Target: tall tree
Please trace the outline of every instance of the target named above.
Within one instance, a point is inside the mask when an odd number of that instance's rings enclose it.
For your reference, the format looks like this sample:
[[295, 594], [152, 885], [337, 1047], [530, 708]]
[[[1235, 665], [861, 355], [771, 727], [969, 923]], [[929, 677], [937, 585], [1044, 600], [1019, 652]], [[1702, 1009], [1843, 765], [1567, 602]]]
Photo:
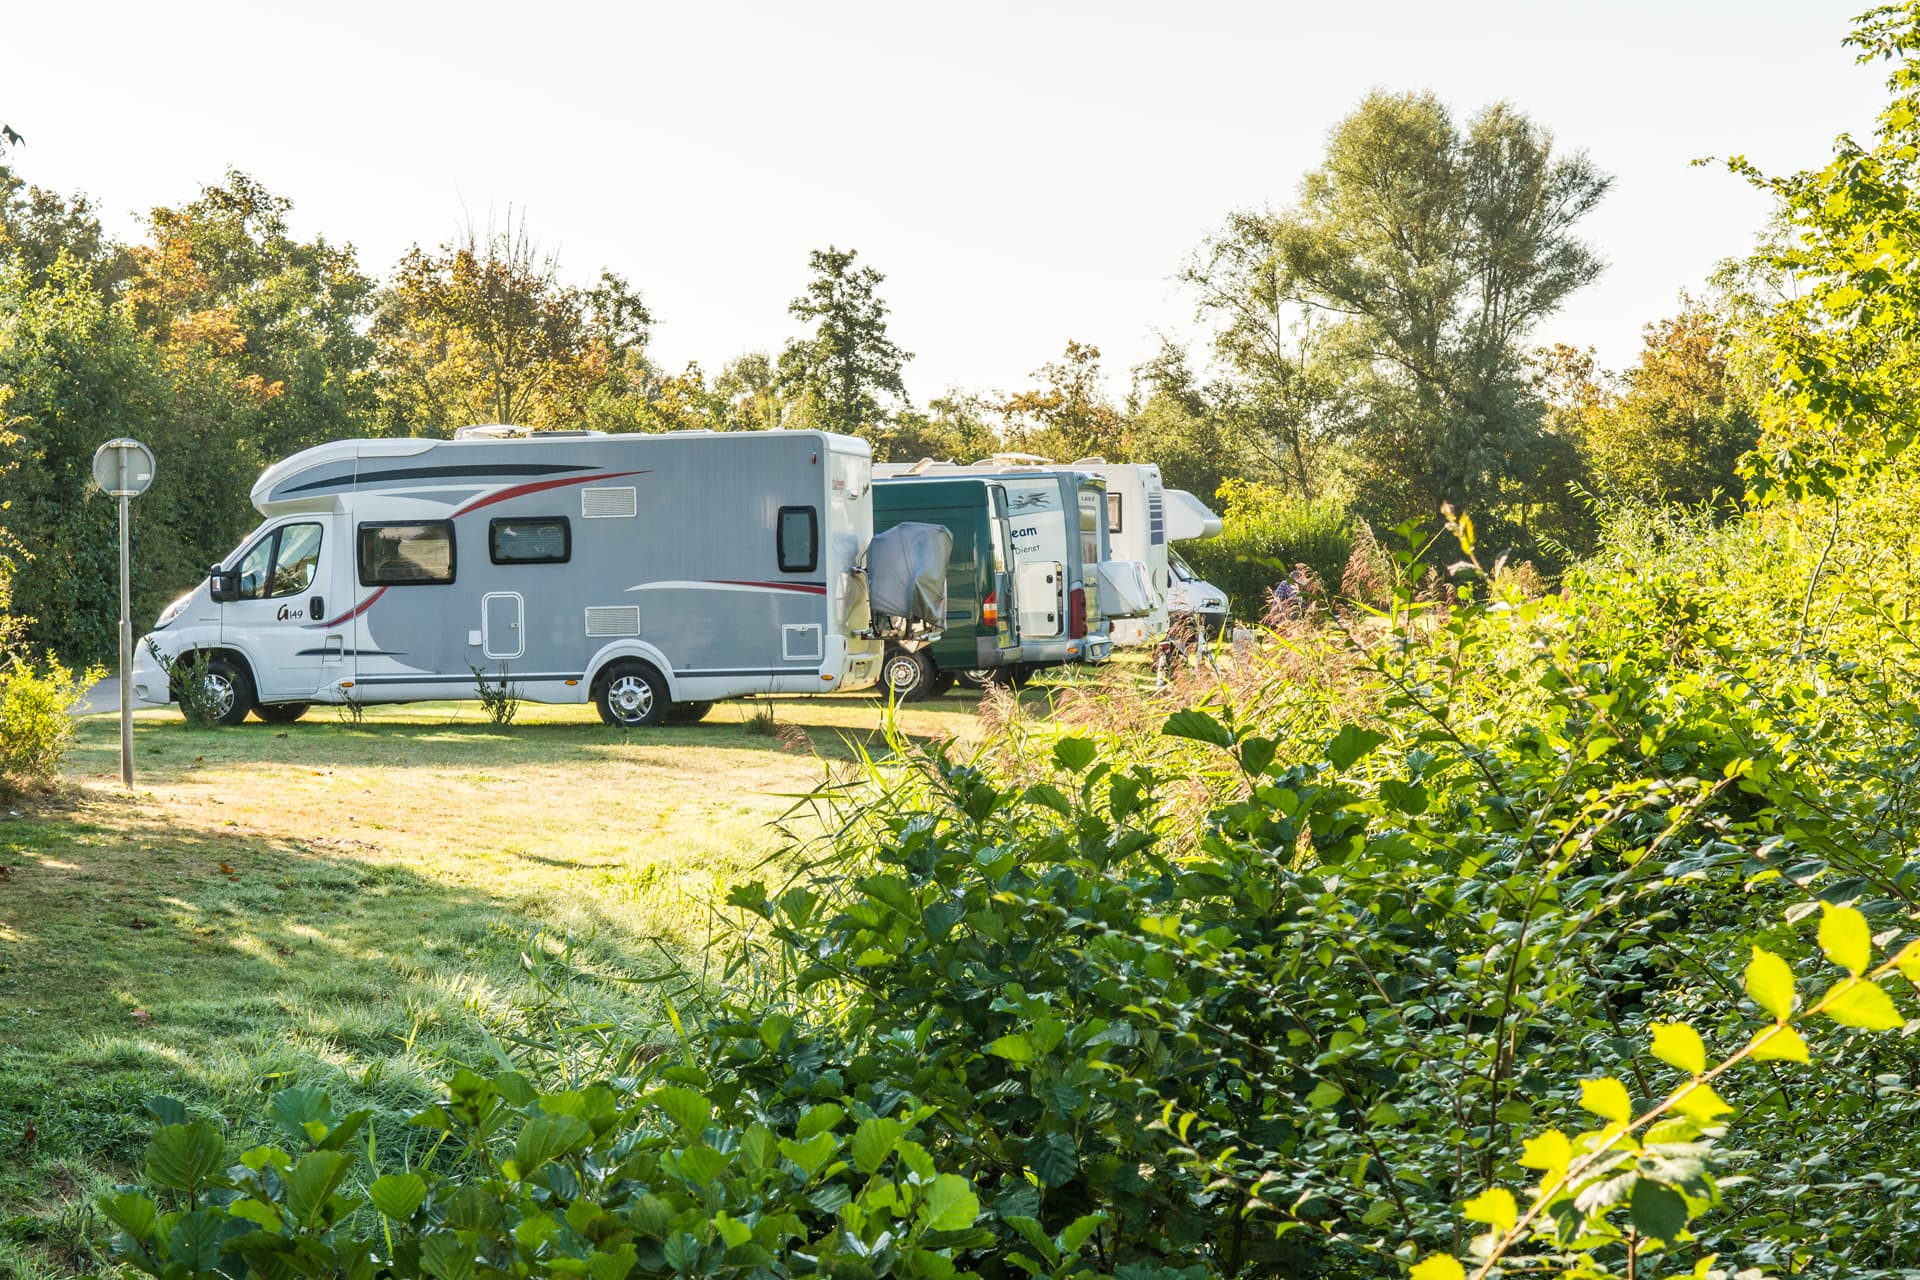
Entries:
[[[1299, 305], [1290, 271], [1275, 250], [1273, 216], [1264, 212], [1237, 212], [1220, 232], [1204, 242], [1180, 276], [1194, 290], [1201, 317], [1216, 324], [1213, 347], [1228, 376], [1209, 396], [1217, 415], [1232, 419], [1232, 435], [1253, 455], [1244, 461], [1299, 496], [1311, 498], [1322, 492], [1330, 481], [1330, 458], [1350, 427], [1351, 411], [1341, 368], [1327, 356], [1327, 319]], [[1197, 391], [1187, 374], [1187, 395]]]
[[1691, 505], [1736, 503], [1743, 491], [1737, 464], [1759, 439], [1759, 417], [1731, 364], [1732, 339], [1725, 318], [1700, 301], [1687, 297], [1680, 313], [1646, 327], [1640, 362], [1616, 379], [1594, 371], [1590, 355], [1559, 348], [1543, 354], [1551, 424], [1574, 437], [1597, 489], [1607, 496]]
[[1272, 254], [1253, 275], [1277, 300], [1324, 321], [1324, 357], [1341, 365], [1351, 420], [1373, 506], [1385, 517], [1433, 516], [1443, 502], [1472, 510], [1484, 525], [1503, 516], [1524, 530], [1530, 512], [1564, 497], [1541, 492], [1535, 478], [1559, 466], [1561, 446], [1541, 432], [1542, 408], [1532, 391], [1524, 340], [1535, 325], [1602, 270], [1602, 262], [1574, 231], [1611, 185], [1583, 154], [1557, 155], [1551, 135], [1507, 104], [1490, 105], [1461, 127], [1433, 94], [1375, 94], [1332, 131], [1325, 165], [1306, 176], [1296, 205], [1264, 221]]
[[794, 316], [813, 325], [812, 335], [788, 344], [779, 360], [781, 388], [803, 401], [799, 411], [815, 426], [850, 434], [868, 434], [886, 422], [890, 403], [905, 403], [906, 395], [900, 371], [912, 355], [894, 344], [887, 331], [888, 308], [876, 291], [886, 277], [872, 267], [856, 267], [857, 251], [830, 246], [809, 255], [814, 279], [788, 306]]
[[522, 220], [482, 234], [475, 228], [431, 254], [416, 245], [403, 258], [381, 300], [373, 331], [386, 384], [385, 426], [396, 434], [439, 434], [474, 422], [497, 422], [539, 427], [578, 425], [596, 396], [644, 395], [649, 372], [643, 360], [652, 319], [639, 295], [620, 276], [603, 271], [596, 286], [587, 289], [563, 283], [557, 256], [541, 251]]
[[1061, 359], [1045, 364], [1033, 374], [1040, 386], [1003, 397], [993, 406], [1005, 417], [1004, 439], [1012, 448], [1064, 461], [1099, 455], [1116, 461], [1125, 455], [1125, 418], [1107, 396], [1102, 383], [1099, 348], [1069, 339]]

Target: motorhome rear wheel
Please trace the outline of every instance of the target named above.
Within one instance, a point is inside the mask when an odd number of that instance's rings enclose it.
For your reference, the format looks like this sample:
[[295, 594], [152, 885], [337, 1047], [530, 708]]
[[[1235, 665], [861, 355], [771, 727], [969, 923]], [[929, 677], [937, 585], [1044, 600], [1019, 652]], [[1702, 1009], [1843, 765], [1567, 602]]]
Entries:
[[664, 682], [656, 671], [645, 663], [630, 661], [615, 664], [601, 677], [595, 699], [603, 720], [609, 725], [626, 728], [651, 726], [664, 722], [672, 705]]
[[916, 701], [927, 697], [937, 672], [924, 650], [909, 651], [896, 649], [888, 654], [882, 670], [882, 679], [895, 699], [901, 702]]

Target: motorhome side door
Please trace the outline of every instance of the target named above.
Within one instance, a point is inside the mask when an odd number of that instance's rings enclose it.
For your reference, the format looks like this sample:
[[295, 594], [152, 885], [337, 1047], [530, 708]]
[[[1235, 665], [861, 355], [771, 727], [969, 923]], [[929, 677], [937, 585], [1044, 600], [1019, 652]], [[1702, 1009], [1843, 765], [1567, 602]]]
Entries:
[[341, 552], [336, 543], [338, 520], [332, 514], [298, 515], [264, 528], [230, 565], [237, 570], [239, 596], [222, 604], [222, 640], [250, 656], [258, 699], [264, 702], [302, 701], [346, 672], [344, 665], [345, 631], [316, 625], [348, 610], [335, 608], [333, 562]]

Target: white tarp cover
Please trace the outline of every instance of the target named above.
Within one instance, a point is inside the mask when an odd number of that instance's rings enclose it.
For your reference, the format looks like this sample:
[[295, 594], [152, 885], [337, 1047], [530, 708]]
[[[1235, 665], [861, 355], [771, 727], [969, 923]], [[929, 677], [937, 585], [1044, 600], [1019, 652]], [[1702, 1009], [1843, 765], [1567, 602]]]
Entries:
[[875, 535], [869, 546], [867, 561], [870, 609], [875, 617], [903, 618], [911, 627], [939, 630], [944, 626], [947, 601], [947, 568], [954, 538], [947, 526], [905, 521]]
[[1157, 601], [1148, 569], [1142, 561], [1101, 561], [1098, 567], [1099, 600], [1100, 610], [1107, 617], [1122, 618], [1146, 616], [1154, 611]]

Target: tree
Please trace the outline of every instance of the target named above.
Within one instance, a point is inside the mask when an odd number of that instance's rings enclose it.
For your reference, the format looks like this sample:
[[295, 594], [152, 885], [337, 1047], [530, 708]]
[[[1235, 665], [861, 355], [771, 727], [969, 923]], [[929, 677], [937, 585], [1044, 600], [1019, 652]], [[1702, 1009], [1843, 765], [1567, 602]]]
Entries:
[[1063, 461], [1096, 455], [1115, 460], [1125, 457], [1125, 418], [1106, 396], [1101, 378], [1100, 351], [1094, 346], [1069, 339], [1061, 360], [1047, 363], [1033, 373], [1041, 386], [1004, 397], [992, 406], [1005, 418], [1004, 438], [1010, 448]]
[[1920, 378], [1920, 141], [1920, 1], [1874, 7], [1859, 17], [1845, 43], [1858, 50], [1858, 63], [1890, 62], [1888, 105], [1880, 112], [1870, 144], [1841, 134], [1829, 165], [1772, 177], [1739, 156], [1729, 166], [1779, 203], [1781, 221], [1744, 267], [1747, 280], [1765, 282], [1774, 296], [1753, 306], [1748, 344], [1766, 376], [1771, 404], [1758, 448], [1746, 464], [1751, 491], [1760, 498], [1836, 497], [1852, 478], [1877, 472], [1905, 453], [1920, 434], [1920, 410], [1911, 391]]
[[912, 462], [924, 459], [970, 461], [987, 457], [1003, 449], [1003, 443], [990, 418], [991, 408], [979, 397], [955, 390], [930, 401], [925, 412], [908, 407], [895, 414], [889, 423], [872, 433], [875, 461]]
[[562, 283], [557, 257], [541, 252], [523, 220], [505, 230], [490, 229], [484, 238], [475, 228], [431, 254], [414, 245], [399, 264], [392, 285], [383, 293], [373, 331], [386, 380], [385, 427], [394, 434], [439, 434], [478, 421], [543, 427], [578, 425], [592, 402], [605, 414], [610, 399], [644, 394], [650, 371], [643, 359], [653, 317], [623, 278], [603, 271], [595, 288], [584, 289]]
[[[1563, 449], [1541, 432], [1542, 407], [1532, 391], [1523, 340], [1536, 324], [1603, 269], [1598, 257], [1573, 231], [1611, 185], [1583, 154], [1556, 156], [1552, 136], [1507, 104], [1490, 105], [1461, 128], [1434, 95], [1375, 93], [1333, 131], [1325, 164], [1305, 178], [1297, 204], [1275, 216], [1245, 215], [1235, 237], [1250, 246], [1224, 279], [1250, 281], [1254, 296], [1227, 309], [1249, 319], [1228, 324], [1229, 345], [1268, 344], [1277, 332], [1266, 319], [1296, 308], [1310, 319], [1311, 359], [1333, 363], [1345, 398], [1339, 429], [1355, 437], [1369, 507], [1381, 518], [1433, 517], [1444, 502], [1474, 511], [1484, 527], [1503, 517], [1523, 534], [1531, 511], [1564, 497], [1542, 491], [1533, 478], [1555, 469]], [[1262, 231], [1270, 248], [1265, 258], [1253, 254]]]
[[1196, 292], [1200, 316], [1217, 324], [1213, 345], [1230, 378], [1209, 391], [1216, 412], [1233, 419], [1232, 435], [1254, 456], [1246, 460], [1301, 497], [1310, 498], [1327, 488], [1332, 450], [1349, 429], [1351, 417], [1341, 370], [1326, 358], [1326, 318], [1299, 306], [1286, 265], [1274, 250], [1272, 214], [1241, 211], [1230, 216], [1225, 229], [1205, 242], [1179, 277]]
[[1591, 359], [1561, 348], [1547, 355], [1550, 421], [1575, 439], [1597, 488], [1604, 495], [1691, 506], [1713, 503], [1731, 505], [1743, 493], [1737, 463], [1757, 443], [1760, 419], [1730, 365], [1732, 338], [1724, 317], [1690, 297], [1677, 315], [1647, 326], [1640, 363], [1615, 380], [1593, 371]]
[[887, 401], [906, 401], [901, 369], [913, 356], [893, 343], [887, 332], [888, 308], [876, 291], [886, 277], [871, 267], [854, 267], [858, 251], [830, 247], [810, 254], [810, 266], [816, 275], [803, 294], [788, 305], [795, 318], [814, 324], [812, 336], [789, 343], [779, 359], [779, 385], [783, 391], [804, 401], [799, 410], [814, 426], [849, 434], [867, 434], [887, 421]]

